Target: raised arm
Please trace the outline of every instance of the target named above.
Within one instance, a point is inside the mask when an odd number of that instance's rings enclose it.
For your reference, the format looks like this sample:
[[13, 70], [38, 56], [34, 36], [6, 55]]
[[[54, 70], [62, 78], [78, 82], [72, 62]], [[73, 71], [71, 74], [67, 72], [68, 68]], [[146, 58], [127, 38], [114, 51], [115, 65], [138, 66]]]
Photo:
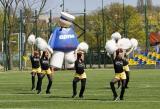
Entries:
[[31, 56], [35, 55], [34, 54], [34, 45], [32, 45], [31, 48]]
[[127, 52], [126, 53], [127, 56], [133, 51], [135, 47], [133, 47]]

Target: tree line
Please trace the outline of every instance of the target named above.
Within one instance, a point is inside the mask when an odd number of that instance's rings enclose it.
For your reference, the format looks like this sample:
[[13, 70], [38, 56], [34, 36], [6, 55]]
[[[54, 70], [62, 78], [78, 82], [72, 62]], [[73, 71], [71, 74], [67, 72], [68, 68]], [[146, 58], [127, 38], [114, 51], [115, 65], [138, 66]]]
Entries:
[[[135, 38], [139, 41], [139, 45], [143, 47], [145, 46], [145, 42], [146, 38], [145, 33], [145, 19], [144, 12], [141, 11], [136, 7], [129, 5], [125, 5], [123, 8], [123, 4], [117, 3], [113, 3], [110, 5], [106, 5], [103, 9], [98, 9], [89, 13], [87, 13], [86, 20], [86, 42], [89, 44], [91, 49], [96, 50], [98, 45], [98, 48], [103, 50], [104, 49], [105, 41], [109, 39], [110, 39], [111, 34], [116, 31], [120, 32], [123, 37], [127, 37], [130, 38], [134, 37]], [[6, 41], [3, 43], [7, 43], [6, 50], [7, 50], [9, 55], [8, 56], [7, 60], [9, 67], [10, 70], [12, 66], [12, 56], [13, 52], [17, 53], [18, 51], [18, 46], [14, 46], [16, 45], [11, 43], [13, 40], [18, 41], [18, 40], [15, 33], [19, 33], [20, 21], [20, 10], [22, 10], [23, 16], [23, 25], [22, 29], [25, 34], [26, 38], [32, 33], [44, 38], [47, 40], [49, 36], [51, 31], [57, 22], [58, 21], [50, 21], [53, 19], [49, 19], [50, 23], [41, 21], [39, 20], [39, 16], [45, 11], [43, 10], [46, 4], [47, 0], [0, 0], [1, 5], [0, 12], [0, 40], [4, 42], [4, 20], [5, 18], [6, 28]], [[155, 6], [151, 9], [147, 9], [147, 16], [149, 32], [153, 32], [158, 31], [160, 30], [160, 7], [155, 7]], [[76, 17], [75, 23], [82, 27], [83, 27], [84, 23], [84, 17], [85, 16], [81, 15]], [[27, 55], [27, 52], [31, 51], [29, 46], [28, 45], [26, 41], [24, 44], [24, 48], [23, 55]], [[82, 32], [76, 25], [75, 27], [76, 32], [79, 36]], [[80, 41], [84, 39], [82, 35], [79, 39]], [[0, 49], [2, 48], [0, 43]]]

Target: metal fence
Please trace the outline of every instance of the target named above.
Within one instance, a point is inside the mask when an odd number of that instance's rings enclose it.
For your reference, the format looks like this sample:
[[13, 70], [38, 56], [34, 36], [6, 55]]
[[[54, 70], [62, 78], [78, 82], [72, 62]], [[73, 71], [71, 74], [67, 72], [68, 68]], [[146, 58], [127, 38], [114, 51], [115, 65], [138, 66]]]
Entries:
[[[78, 10], [75, 10], [66, 3], [70, 0], [63, 0], [62, 6], [62, 10], [67, 11], [77, 16], [79, 15], [83, 16], [83, 22], [80, 24], [75, 24], [77, 30], [75, 31], [80, 31], [79, 29], [81, 28], [84, 38], [83, 40], [90, 44], [87, 38], [87, 34], [89, 31], [88, 27], [89, 25], [95, 28], [96, 26], [96, 22], [91, 20], [93, 20], [94, 19], [89, 19], [91, 14], [95, 12], [95, 8], [94, 10], [90, 10], [90, 6], [94, 4], [96, 2], [99, 8], [96, 9], [97, 12], [99, 12], [98, 16], [101, 21], [100, 25], [98, 25], [99, 29], [95, 29], [95, 30], [92, 35], [94, 37], [98, 40], [93, 44], [96, 46], [92, 46], [89, 50], [85, 57], [86, 59], [86, 66], [89, 68], [95, 68], [93, 67], [102, 68], [109, 67], [111, 66], [108, 66], [112, 64], [112, 60], [108, 57], [104, 49], [105, 43], [108, 39], [110, 39], [111, 34], [115, 31], [120, 31], [123, 37], [138, 37], [136, 38], [143, 36], [139, 42], [140, 46], [144, 49], [148, 49], [149, 47], [148, 35], [150, 32], [159, 30], [160, 16], [160, 11], [157, 5], [159, 5], [156, 0], [152, 1], [153, 0], [139, 0], [135, 1], [127, 0], [94, 0], [91, 4], [90, 0], [83, 0], [85, 1], [79, 0], [74, 4], [80, 6], [77, 3], [81, 2], [81, 7], [83, 7]], [[18, 38], [17, 43], [13, 43], [8, 45], [15, 49], [11, 52], [11, 54], [13, 66], [14, 67], [21, 70], [25, 67], [23, 66], [30, 67], [30, 62], [28, 58], [30, 54], [30, 48], [27, 44], [27, 50], [25, 56], [23, 53], [23, 32], [27, 37], [28, 33], [26, 33], [25, 29], [30, 23], [30, 27], [32, 31], [29, 33], [33, 33], [38, 37], [44, 37], [47, 41], [50, 35], [50, 34], [56, 23], [53, 19], [54, 13], [58, 13], [53, 10], [42, 14], [41, 17], [47, 19], [45, 22], [37, 16], [37, 11], [34, 11], [34, 15], [29, 18], [29, 22], [27, 22], [27, 18], [22, 11], [19, 14], [19, 21], [18, 23], [19, 27], [16, 32], [17, 33], [19, 37]], [[2, 52], [0, 56], [0, 63], [3, 67], [7, 67], [7, 60], [6, 60], [8, 56], [7, 51], [5, 51], [6, 48], [8, 44], [7, 39], [5, 39], [3, 43], [3, 48]], [[131, 14], [130, 16], [128, 10], [131, 9], [126, 6], [130, 5], [135, 8], [136, 8], [136, 12], [138, 16], [139, 15], [141, 19], [139, 21], [140, 24], [135, 24], [134, 19]], [[117, 9], [120, 11], [115, 11], [116, 13], [113, 12], [109, 13], [108, 11], [109, 7], [111, 12], [114, 5], [115, 4], [119, 3], [121, 7], [120, 9], [116, 8], [114, 9], [117, 10]], [[141, 28], [142, 31], [139, 34], [139, 30], [136, 31], [140, 36], [135, 36], [133, 31], [131, 31], [135, 28]], [[4, 28], [3, 32], [4, 36], [7, 35], [7, 26], [4, 22], [3, 27], [6, 27], [6, 29]], [[45, 28], [41, 28], [41, 26], [44, 26], [45, 24]], [[136, 25], [134, 27], [130, 26], [132, 25]], [[142, 41], [146, 43], [141, 43]], [[132, 22], [129, 20], [133, 20]], [[17, 48], [13, 47], [17, 46]], [[156, 6], [154, 5], [157, 4]], [[25, 41], [27, 40], [26, 38]]]

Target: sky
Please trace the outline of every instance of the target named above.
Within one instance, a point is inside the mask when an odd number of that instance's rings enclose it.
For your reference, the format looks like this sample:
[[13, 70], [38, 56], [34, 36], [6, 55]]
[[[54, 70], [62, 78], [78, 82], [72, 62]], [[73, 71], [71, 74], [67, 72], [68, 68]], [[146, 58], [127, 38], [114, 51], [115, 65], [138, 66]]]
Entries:
[[[64, 10], [68, 10], [70, 12], [76, 13], [80, 13], [84, 11], [84, 0], [64, 0]], [[58, 16], [60, 12], [61, 10], [62, 12], [62, 7], [59, 6], [63, 3], [63, 0], [47, 0], [46, 7], [45, 6], [45, 11], [52, 10], [53, 16]], [[86, 10], [87, 12], [91, 12], [97, 9], [102, 7], [102, 0], [86, 0]], [[104, 6], [112, 3], [113, 2], [118, 2], [123, 3], [123, 0], [103, 0]], [[124, 3], [127, 4], [135, 6], [137, 5], [137, 0], [124, 0]], [[154, 5], [159, 5], [160, 7], [160, 0], [152, 0], [152, 1]]]

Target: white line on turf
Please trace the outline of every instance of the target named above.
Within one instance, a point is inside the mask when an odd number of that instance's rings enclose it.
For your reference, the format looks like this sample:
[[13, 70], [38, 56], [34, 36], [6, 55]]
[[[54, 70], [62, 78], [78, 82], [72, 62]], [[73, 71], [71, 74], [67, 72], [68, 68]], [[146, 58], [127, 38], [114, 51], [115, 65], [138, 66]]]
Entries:
[[0, 84], [22, 84], [22, 85], [27, 83], [13, 83], [5, 82], [1, 82]]
[[[34, 95], [40, 96], [38, 95], [42, 96], [40, 95], [47, 96], [52, 96], [52, 94], [48, 95], [44, 94], [36, 94], [36, 91], [34, 94], [34, 92], [30, 94], [0, 94], [0, 96], [26, 96], [24, 95], [29, 96], [29, 95], [32, 96], [36, 96]], [[92, 94], [84, 94], [87, 95], [97, 96], [100, 95], [105, 95], [107, 93], [100, 94], [96, 94], [92, 93], [94, 94], [90, 93]], [[57, 96], [71, 96], [71, 94], [69, 93], [65, 93], [67, 94], [61, 94]], [[54, 93], [53, 96], [55, 95]]]
[[[155, 83], [159, 84], [160, 82], [155, 82], [145, 81], [146, 82], [137, 81], [139, 82], [135, 81], [130, 82], [133, 84], [138, 83], [139, 85], [143, 84], [141, 85], [145, 84], [144, 85], [148, 84]], [[18, 82], [19, 83], [14, 82], [10, 83], [12, 82], [1, 82], [0, 84], [20, 84], [25, 85], [23, 84], [27, 84], [29, 83], [21, 82], [22, 83]], [[69, 80], [68, 82], [64, 82], [66, 83], [64, 84], [71, 84]], [[58, 84], [63, 84], [65, 83], [55, 83]], [[98, 83], [93, 83], [96, 84], [100, 84]], [[109, 82], [108, 81], [108, 83], [109, 83]]]
[[[42, 109], [42, 108], [0, 108], [0, 109]], [[43, 108], [44, 109], [44, 108]]]
[[[92, 102], [90, 103], [95, 102], [93, 103], [98, 102], [103, 102], [101, 103], [105, 102], [103, 103], [107, 102], [105, 103], [111, 103], [116, 102], [114, 101], [110, 101], [103, 99], [96, 100], [98, 99], [95, 100], [93, 99], [94, 100], [90, 99], [91, 100], [83, 99], [73, 99], [71, 100], [67, 99], [63, 100], [57, 99], [59, 100], [55, 100], [51, 99], [53, 100], [0, 100], [0, 103], [19, 103], [17, 102], [21, 103], [24, 102], [22, 103], [31, 102], [53, 102], [53, 101], [57, 102], [55, 101], [60, 102]], [[116, 101], [117, 102], [121, 102], [126, 103], [124, 102], [129, 103], [160, 103], [160, 101], [155, 101], [157, 100], [153, 101], [137, 101], [139, 100], [135, 101], [127, 101], [123, 100], [125, 101]]]

